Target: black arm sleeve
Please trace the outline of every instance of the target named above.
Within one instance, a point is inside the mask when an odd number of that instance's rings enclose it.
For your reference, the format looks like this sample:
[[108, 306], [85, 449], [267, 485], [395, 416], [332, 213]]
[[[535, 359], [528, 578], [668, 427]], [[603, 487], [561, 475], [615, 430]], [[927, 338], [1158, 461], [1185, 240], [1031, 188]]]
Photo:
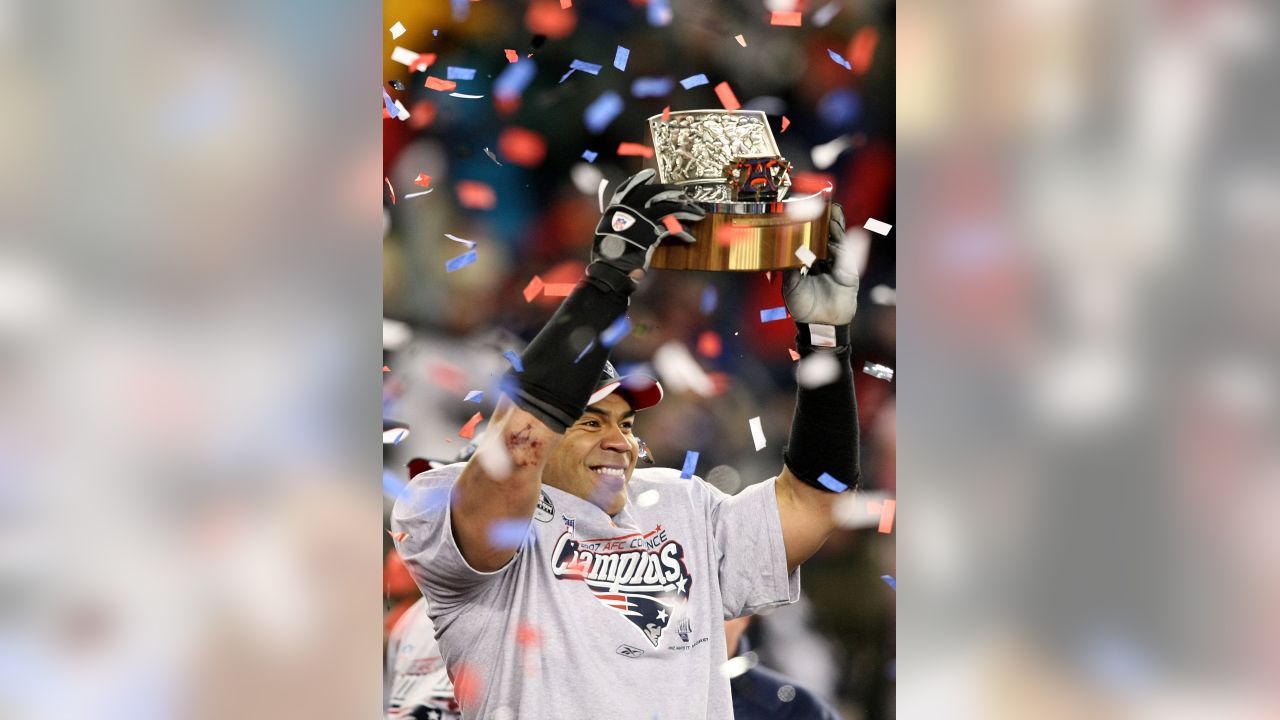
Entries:
[[[841, 491], [841, 486], [852, 488], [860, 483], [859, 446], [859, 432], [851, 362], [851, 348], [846, 345], [832, 350], [812, 348], [801, 341], [797, 344], [803, 359], [817, 352], [833, 353], [839, 364], [840, 372], [835, 380], [819, 387], [799, 387], [788, 446], [784, 449], [784, 462], [794, 475], [807, 484], [831, 492]], [[825, 473], [838, 482], [834, 486], [819, 479]]]

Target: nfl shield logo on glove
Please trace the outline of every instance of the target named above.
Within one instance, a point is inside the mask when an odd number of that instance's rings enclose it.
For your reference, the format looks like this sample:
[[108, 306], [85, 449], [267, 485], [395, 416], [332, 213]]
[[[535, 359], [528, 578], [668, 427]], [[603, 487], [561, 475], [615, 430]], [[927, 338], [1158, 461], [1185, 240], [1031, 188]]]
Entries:
[[621, 232], [631, 227], [635, 222], [635, 218], [625, 212], [617, 211], [612, 219], [611, 224], [612, 229], [616, 232]]

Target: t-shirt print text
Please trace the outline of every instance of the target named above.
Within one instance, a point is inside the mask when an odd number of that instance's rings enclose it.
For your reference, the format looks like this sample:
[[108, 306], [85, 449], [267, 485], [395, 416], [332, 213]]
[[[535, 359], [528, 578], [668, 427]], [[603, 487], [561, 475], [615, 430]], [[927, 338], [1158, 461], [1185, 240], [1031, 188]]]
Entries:
[[670, 621], [673, 610], [687, 599], [692, 579], [684, 561], [684, 549], [679, 542], [669, 539], [665, 530], [659, 525], [647, 534], [636, 533], [608, 538], [576, 540], [568, 530], [558, 537], [551, 556], [554, 576], [562, 580], [581, 580], [601, 603], [618, 613], [640, 631], [654, 648], [658, 647], [664, 630]]

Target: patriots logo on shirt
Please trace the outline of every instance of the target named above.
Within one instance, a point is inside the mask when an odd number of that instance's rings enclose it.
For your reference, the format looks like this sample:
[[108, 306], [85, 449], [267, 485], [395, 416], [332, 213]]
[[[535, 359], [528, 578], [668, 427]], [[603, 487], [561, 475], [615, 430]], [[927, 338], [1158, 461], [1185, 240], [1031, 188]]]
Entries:
[[665, 531], [659, 526], [649, 533], [590, 540], [576, 540], [568, 530], [558, 537], [552, 554], [553, 574], [561, 580], [579, 580], [585, 583], [596, 599], [625, 618], [642, 632], [651, 645], [656, 648], [675, 608], [687, 599], [692, 578], [684, 562], [684, 549], [678, 542], [666, 539]]

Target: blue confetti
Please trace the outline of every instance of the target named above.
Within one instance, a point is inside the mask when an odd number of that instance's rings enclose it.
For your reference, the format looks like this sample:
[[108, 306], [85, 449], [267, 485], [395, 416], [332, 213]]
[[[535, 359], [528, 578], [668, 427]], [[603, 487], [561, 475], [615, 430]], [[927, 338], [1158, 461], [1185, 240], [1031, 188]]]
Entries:
[[472, 68], [453, 66], [448, 66], [446, 72], [448, 80], [473, 80], [475, 76], [476, 70]]
[[787, 312], [785, 306], [775, 307], [776, 308], [765, 309], [760, 311], [760, 319], [761, 323], [782, 320], [787, 317]]
[[512, 100], [520, 96], [533, 79], [536, 73], [536, 65], [532, 59], [523, 59], [519, 62], [507, 65], [494, 81], [493, 90], [495, 98], [508, 101]]
[[392, 117], [396, 117], [399, 112], [392, 99], [387, 92], [383, 90], [384, 103], [388, 112]]
[[528, 533], [530, 525], [529, 520], [515, 519], [493, 521], [489, 526], [488, 537], [490, 545], [496, 549], [516, 549], [523, 543]]
[[669, 0], [649, 0], [647, 10], [647, 22], [654, 27], [664, 27], [671, 23], [673, 16], [670, 6]]
[[828, 473], [824, 472], [819, 476], [818, 481], [824, 485], [828, 489], [834, 492], [839, 493], [846, 491], [849, 487], [842, 483]]
[[879, 578], [883, 581], [896, 591], [896, 580], [893, 576], [889, 575], [883, 575]]
[[665, 95], [670, 92], [674, 85], [674, 80], [669, 77], [639, 77], [631, 84], [631, 93], [635, 98], [653, 97]]
[[851, 64], [842, 56], [832, 50], [828, 49], [828, 54], [832, 60], [846, 69], [851, 71]]
[[690, 450], [686, 454], [681, 474], [681, 478], [686, 479], [691, 479], [694, 474], [699, 456], [699, 452]]
[[389, 468], [384, 468], [383, 480], [382, 482], [384, 494], [387, 498], [397, 499], [404, 493], [406, 485], [404, 481], [400, 480], [398, 476]]
[[579, 362], [595, 345], [595, 340], [591, 339], [587, 345], [579, 354], [575, 359], [575, 364]]
[[628, 316], [622, 315], [600, 334], [601, 344], [607, 348], [611, 348], [624, 338], [632, 330], [632, 324]]
[[714, 311], [717, 305], [717, 291], [715, 287], [709, 286], [704, 288], [702, 295], [700, 306], [702, 314], [709, 314]]
[[708, 84], [709, 82], [705, 74], [700, 73], [686, 78], [680, 81], [681, 85], [685, 90]]
[[503, 353], [503, 357], [507, 359], [517, 373], [523, 373], [523, 368], [522, 363], [518, 355], [513, 350], [508, 350]]
[[602, 67], [601, 65], [586, 62], [579, 59], [573, 59], [570, 65], [572, 69], [584, 72], [593, 75], [598, 75]]
[[463, 254], [447, 261], [446, 266], [447, 272], [452, 272], [462, 268], [473, 263], [477, 260], [477, 250], [471, 250]]
[[584, 113], [584, 122], [588, 130], [594, 134], [600, 133], [622, 112], [624, 103], [621, 97], [615, 91], [609, 90], [603, 93], [587, 107]]
[[558, 84], [564, 83], [570, 76], [577, 71], [571, 67], [565, 74], [560, 77]]
[[617, 46], [617, 47], [613, 64], [615, 68], [621, 71], [625, 71], [630, 52], [628, 48], [621, 46]]
[[472, 390], [465, 395], [464, 401], [479, 403], [481, 403], [483, 399], [484, 393], [478, 390]]
[[581, 157], [587, 161], [593, 163], [598, 155], [596, 152], [589, 150], [584, 150]]
[[[464, 21], [468, 18], [470, 9], [470, 0], [452, 0], [452, 17], [454, 21], [460, 23]], [[433, 37], [439, 31], [433, 30]]]

